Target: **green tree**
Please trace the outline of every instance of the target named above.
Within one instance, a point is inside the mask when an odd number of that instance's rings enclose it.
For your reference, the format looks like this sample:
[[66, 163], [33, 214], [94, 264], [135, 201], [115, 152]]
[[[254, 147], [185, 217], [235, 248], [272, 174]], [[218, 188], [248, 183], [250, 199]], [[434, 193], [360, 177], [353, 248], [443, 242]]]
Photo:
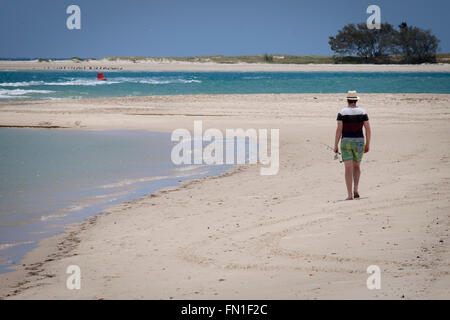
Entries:
[[[404, 22], [399, 25], [399, 31], [388, 23], [382, 23], [380, 29], [368, 29], [365, 23], [356, 24], [348, 24], [341, 29], [336, 36], [329, 36], [330, 49], [335, 52], [335, 60], [367, 62], [386, 62], [399, 61], [392, 55], [397, 54], [401, 55], [401, 62], [406, 63], [413, 63], [436, 62], [436, 53], [438, 49], [439, 39], [432, 34], [430, 30], [424, 30], [417, 27], [409, 26]], [[344, 56], [352, 56], [351, 60]]]
[[329, 42], [332, 51], [339, 55], [355, 55], [363, 58], [364, 62], [375, 62], [384, 61], [388, 56], [390, 54], [394, 52], [396, 44], [396, 31], [393, 26], [387, 23], [381, 24], [381, 29], [368, 29], [366, 23], [362, 23], [358, 24], [349, 24], [343, 27], [343, 29], [339, 30], [337, 36], [329, 36]]
[[264, 54], [263, 57], [263, 61], [269, 63], [273, 62], [273, 56], [268, 54]]
[[428, 30], [424, 30], [413, 26], [408, 26], [406, 22], [404, 22], [399, 25], [399, 30], [396, 43], [398, 52], [402, 55], [405, 63], [413, 63], [436, 62], [436, 54], [440, 40]]

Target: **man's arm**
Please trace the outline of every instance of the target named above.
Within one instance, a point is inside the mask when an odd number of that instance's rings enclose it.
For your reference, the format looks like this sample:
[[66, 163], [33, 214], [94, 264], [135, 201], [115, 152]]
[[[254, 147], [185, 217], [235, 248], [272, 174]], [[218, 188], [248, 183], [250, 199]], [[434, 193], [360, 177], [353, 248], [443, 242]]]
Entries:
[[343, 124], [344, 123], [340, 120], [337, 121], [337, 126], [335, 138], [334, 152], [336, 153], [340, 152], [339, 151], [338, 145], [342, 135]]
[[366, 153], [369, 152], [370, 148], [371, 134], [371, 130], [369, 121], [364, 121], [364, 126], [366, 134], [366, 139], [365, 148], [364, 152]]

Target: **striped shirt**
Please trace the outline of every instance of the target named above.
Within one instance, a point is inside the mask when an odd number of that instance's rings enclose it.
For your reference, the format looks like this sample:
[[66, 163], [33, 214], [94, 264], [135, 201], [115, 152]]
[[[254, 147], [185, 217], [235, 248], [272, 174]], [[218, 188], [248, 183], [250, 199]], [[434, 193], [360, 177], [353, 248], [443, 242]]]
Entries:
[[363, 131], [362, 129], [365, 121], [369, 121], [368, 116], [364, 109], [357, 107], [345, 107], [338, 113], [337, 120], [343, 122], [342, 138], [364, 138]]

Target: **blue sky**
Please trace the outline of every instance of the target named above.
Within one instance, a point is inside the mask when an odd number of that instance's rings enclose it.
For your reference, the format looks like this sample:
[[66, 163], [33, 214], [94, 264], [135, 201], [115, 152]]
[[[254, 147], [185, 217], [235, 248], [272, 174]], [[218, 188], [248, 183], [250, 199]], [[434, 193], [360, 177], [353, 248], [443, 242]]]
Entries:
[[[316, 0], [312, 1], [290, 0], [239, 0], [68, 0], [0, 0], [0, 57], [10, 58], [58, 57], [149, 56], [180, 56], [221, 54], [226, 55], [239, 55], [273, 53], [296, 54], [331, 54], [328, 43], [328, 37], [335, 34], [344, 25], [351, 22], [363, 22], [367, 20], [366, 8], [371, 4], [380, 5], [382, 22], [388, 22], [397, 25], [403, 21], [432, 31], [441, 41], [440, 52], [450, 52], [450, 37], [449, 32], [450, 0], [388, 0], [384, 1], [344, 0]], [[66, 26], [66, 7], [76, 3], [81, 9], [81, 30], [68, 30]]]

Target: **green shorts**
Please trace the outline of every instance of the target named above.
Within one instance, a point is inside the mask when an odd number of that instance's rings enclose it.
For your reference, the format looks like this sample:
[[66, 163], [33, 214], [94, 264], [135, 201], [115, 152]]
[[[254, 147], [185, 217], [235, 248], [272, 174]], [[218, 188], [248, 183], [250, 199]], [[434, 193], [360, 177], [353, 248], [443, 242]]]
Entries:
[[341, 139], [341, 149], [342, 161], [345, 161], [352, 160], [359, 163], [362, 159], [364, 152], [364, 147], [365, 145], [364, 138], [345, 138]]

